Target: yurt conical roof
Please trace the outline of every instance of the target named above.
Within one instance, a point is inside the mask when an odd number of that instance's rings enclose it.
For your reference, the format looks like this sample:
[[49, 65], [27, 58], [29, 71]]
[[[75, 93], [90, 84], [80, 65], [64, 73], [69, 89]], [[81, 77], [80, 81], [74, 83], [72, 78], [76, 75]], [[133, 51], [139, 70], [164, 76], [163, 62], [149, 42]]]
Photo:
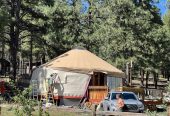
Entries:
[[89, 50], [81, 49], [73, 49], [57, 57], [42, 65], [42, 67], [50, 68], [54, 69], [70, 71], [77, 72], [85, 73], [90, 74], [94, 72], [101, 72], [112, 75], [118, 77], [124, 77], [124, 73], [120, 70], [108, 63], [94, 54], [88, 51]]

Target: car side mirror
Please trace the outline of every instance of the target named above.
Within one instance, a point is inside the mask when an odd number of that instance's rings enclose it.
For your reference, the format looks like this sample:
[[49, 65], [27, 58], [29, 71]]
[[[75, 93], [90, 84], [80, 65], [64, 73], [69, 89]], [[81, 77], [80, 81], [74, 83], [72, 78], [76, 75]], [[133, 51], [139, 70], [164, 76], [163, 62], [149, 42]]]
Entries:
[[106, 97], [103, 99], [107, 100], [110, 98]]

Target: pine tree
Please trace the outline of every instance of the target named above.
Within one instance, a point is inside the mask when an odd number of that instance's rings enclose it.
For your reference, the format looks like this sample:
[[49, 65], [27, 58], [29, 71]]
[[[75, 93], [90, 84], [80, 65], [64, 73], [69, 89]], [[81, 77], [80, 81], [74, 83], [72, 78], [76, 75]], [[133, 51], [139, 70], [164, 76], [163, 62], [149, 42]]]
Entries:
[[36, 6], [39, 2], [40, 1], [33, 2], [35, 1], [19, 0], [15, 0], [11, 1], [9, 0], [5, 0], [7, 1], [2, 1], [2, 6], [6, 12], [9, 16], [7, 19], [8, 22], [4, 25], [4, 29], [0, 32], [3, 33], [3, 38], [10, 48], [11, 60], [13, 71], [13, 78], [15, 81], [16, 77], [17, 70], [18, 64], [17, 66], [18, 58], [18, 52], [20, 48], [21, 42], [25, 37], [29, 37], [32, 33], [32, 32], [36, 33], [41, 32], [43, 32], [44, 29], [40, 26], [35, 24], [38, 24], [36, 23], [32, 23], [36, 21], [36, 19], [44, 19], [45, 21], [46, 17], [43, 14], [37, 11], [36, 10]]

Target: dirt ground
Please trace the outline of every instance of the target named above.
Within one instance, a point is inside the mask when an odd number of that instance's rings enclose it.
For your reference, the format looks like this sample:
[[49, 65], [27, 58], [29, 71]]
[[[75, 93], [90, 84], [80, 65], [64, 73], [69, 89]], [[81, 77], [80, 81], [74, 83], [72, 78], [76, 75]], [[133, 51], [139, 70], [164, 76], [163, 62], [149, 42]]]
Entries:
[[[91, 113], [77, 113], [72, 110], [77, 110], [75, 109], [69, 110], [57, 108], [55, 107], [53, 107], [49, 109], [44, 110], [48, 113], [49, 113], [50, 116], [91, 116]], [[2, 107], [0, 116], [15, 116], [15, 113], [13, 108], [11, 107]], [[167, 112], [165, 111], [163, 112], [157, 112], [157, 113], [155, 112], [145, 113], [149, 116], [167, 116]], [[32, 112], [32, 116], [39, 116], [38, 111], [39, 110], [34, 110], [36, 111]], [[44, 114], [43, 116], [45, 116]]]

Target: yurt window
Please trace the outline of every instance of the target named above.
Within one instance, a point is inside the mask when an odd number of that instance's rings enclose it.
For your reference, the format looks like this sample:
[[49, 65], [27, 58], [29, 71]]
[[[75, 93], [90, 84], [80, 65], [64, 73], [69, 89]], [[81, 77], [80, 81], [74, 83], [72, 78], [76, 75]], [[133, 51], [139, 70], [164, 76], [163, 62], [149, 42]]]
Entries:
[[107, 82], [106, 74], [98, 72], [96, 72], [92, 75], [90, 83], [90, 86], [103, 86], [107, 85], [106, 82], [107, 84], [106, 80]]

